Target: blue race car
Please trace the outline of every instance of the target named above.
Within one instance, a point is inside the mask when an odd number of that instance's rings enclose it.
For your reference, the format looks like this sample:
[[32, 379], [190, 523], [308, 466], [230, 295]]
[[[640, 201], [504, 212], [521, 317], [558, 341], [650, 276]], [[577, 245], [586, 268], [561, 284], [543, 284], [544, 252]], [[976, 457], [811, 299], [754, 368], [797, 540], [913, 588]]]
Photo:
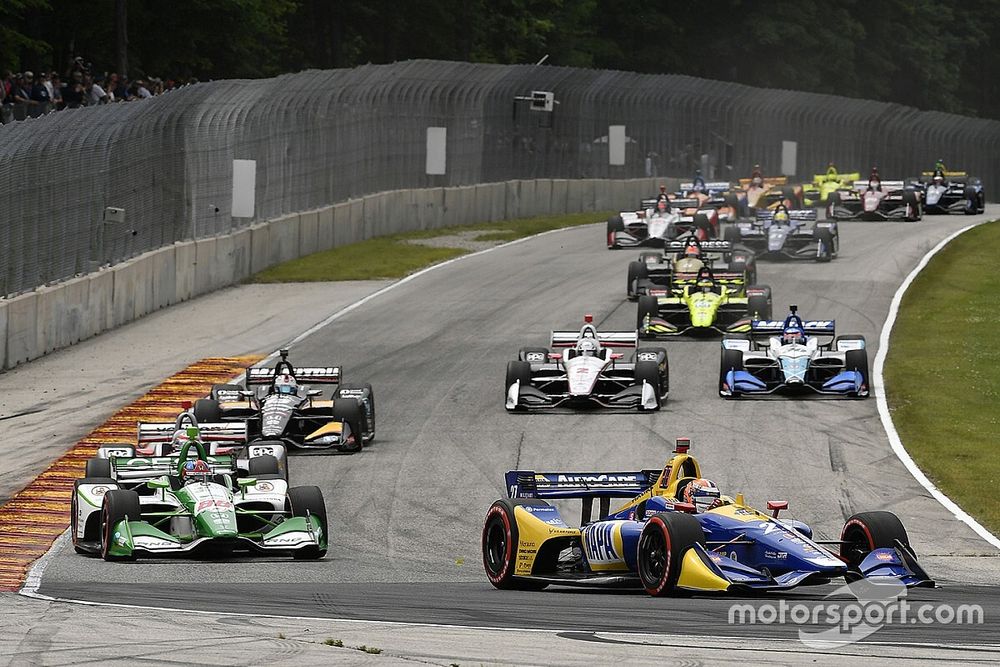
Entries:
[[784, 321], [753, 320], [749, 334], [723, 336], [718, 392], [725, 398], [735, 398], [745, 395], [769, 395], [777, 393], [816, 394], [863, 398], [869, 396], [869, 368], [865, 338], [859, 335], [836, 336], [834, 320], [803, 320], [797, 313], [797, 307], [793, 305]]
[[[487, 512], [482, 537], [483, 562], [490, 583], [500, 589], [540, 590], [551, 584], [642, 588], [655, 597], [680, 591], [729, 592], [790, 589], [796, 586], [825, 583], [843, 576], [848, 582], [863, 578], [899, 582], [909, 587], [935, 585], [916, 560], [905, 530], [896, 515], [883, 511], [857, 513], [848, 519], [838, 540], [814, 540], [812, 530], [802, 522], [778, 518], [788, 502], [769, 501], [767, 515], [746, 504], [741, 493], [732, 499], [702, 477], [699, 462], [688, 453], [689, 439], [677, 439], [674, 454], [662, 470], [598, 473], [511, 471], [505, 475], [509, 497], [496, 501]], [[580, 528], [567, 526], [559, 510], [547, 501], [581, 498], [583, 510]], [[625, 504], [611, 512], [612, 498], [627, 498]], [[597, 520], [591, 518], [595, 498], [601, 503]]]

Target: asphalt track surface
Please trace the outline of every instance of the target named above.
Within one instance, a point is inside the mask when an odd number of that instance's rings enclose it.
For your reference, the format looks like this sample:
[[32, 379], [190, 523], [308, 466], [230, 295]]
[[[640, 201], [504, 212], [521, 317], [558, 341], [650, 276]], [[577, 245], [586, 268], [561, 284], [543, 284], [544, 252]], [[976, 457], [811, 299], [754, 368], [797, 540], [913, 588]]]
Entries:
[[[910, 592], [910, 599], [984, 606], [986, 626], [897, 628], [896, 641], [993, 643], [992, 621], [1000, 612], [1000, 589], [970, 584], [1000, 584], [998, 553], [936, 503], [892, 455], [872, 400], [788, 400], [724, 401], [716, 395], [719, 343], [706, 340], [668, 340], [672, 392], [664, 409], [657, 414], [611, 413], [508, 415], [503, 409], [503, 367], [522, 345], [545, 345], [551, 328], [578, 328], [584, 313], [592, 313], [601, 329], [634, 328], [635, 305], [624, 300], [625, 267], [636, 251], [606, 251], [600, 225], [555, 233], [452, 263], [382, 294], [296, 345], [291, 356], [297, 365], [342, 363], [346, 381], [371, 381], [377, 394], [378, 440], [361, 454], [296, 456], [291, 463], [292, 484], [317, 484], [325, 491], [334, 543], [326, 560], [308, 563], [266, 559], [201, 562], [166, 560], [119, 564], [75, 555], [63, 539], [47, 563], [38, 592], [55, 597], [238, 612], [455, 624], [482, 627], [528, 627], [693, 632], [697, 628], [727, 636], [741, 631], [725, 624], [729, 601], [708, 597], [656, 601], [637, 594], [555, 589], [533, 594], [493, 591], [483, 576], [479, 545], [482, 517], [492, 501], [504, 495], [503, 472], [514, 468], [545, 470], [627, 470], [662, 466], [676, 436], [690, 436], [705, 473], [730, 494], [743, 492], [753, 505], [780, 498], [790, 500], [790, 516], [809, 522], [820, 537], [837, 537], [846, 516], [868, 509], [889, 509], [901, 516], [920, 559], [943, 588]], [[843, 223], [840, 257], [827, 265], [808, 262], [760, 263], [760, 282], [773, 286], [776, 318], [793, 302], [807, 318], [836, 319], [838, 333], [866, 335], [872, 359], [893, 292], [924, 253], [948, 234], [978, 218], [928, 217], [921, 223]], [[797, 590], [792, 596], [815, 603], [837, 587]], [[795, 635], [791, 626], [768, 626], [764, 636]]]

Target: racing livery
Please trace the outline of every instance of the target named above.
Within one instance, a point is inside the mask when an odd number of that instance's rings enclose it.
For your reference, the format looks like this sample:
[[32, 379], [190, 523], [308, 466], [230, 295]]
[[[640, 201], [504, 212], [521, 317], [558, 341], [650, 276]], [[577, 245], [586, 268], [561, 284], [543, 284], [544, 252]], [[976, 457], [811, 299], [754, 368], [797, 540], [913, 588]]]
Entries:
[[852, 187], [853, 183], [861, 178], [861, 172], [839, 173], [831, 162], [826, 173], [814, 175], [812, 182], [803, 185], [804, 206], [811, 207], [825, 205], [829, 202], [830, 195], [837, 191], [849, 191]]
[[803, 320], [797, 313], [797, 307], [793, 305], [784, 321], [754, 320], [749, 335], [725, 336], [722, 341], [719, 387], [720, 395], [728, 399], [746, 395], [768, 395], [776, 393], [817, 394], [861, 398], [869, 396], [869, 369], [865, 337], [858, 335], [836, 336], [834, 320]]
[[690, 235], [686, 238], [667, 242], [662, 253], [652, 252], [641, 252], [638, 259], [629, 263], [627, 277], [627, 295], [630, 301], [645, 295], [661, 296], [682, 291], [684, 285], [697, 276], [702, 267], [709, 266], [717, 278], [732, 286], [752, 284], [756, 283], [756, 262], [754, 254], [742, 248], [738, 249], [729, 241], [715, 240], [699, 241], [696, 236]]
[[914, 183], [915, 187], [923, 192], [923, 209], [926, 214], [938, 214], [963, 213], [967, 215], [979, 214], [985, 212], [985, 195], [981, 178], [969, 176], [965, 171], [947, 171], [942, 168], [931, 172], [923, 172], [921, 179]]
[[[293, 367], [287, 358], [289, 350], [281, 350], [279, 360], [273, 368], [247, 368], [245, 387], [233, 384], [214, 385], [210, 398], [198, 400], [193, 407], [199, 422], [246, 422], [250, 442], [265, 442], [279, 444], [291, 449], [335, 449], [349, 453], [361, 451], [363, 444], [373, 441], [375, 433], [375, 405], [371, 384], [348, 386], [342, 384], [340, 367]], [[336, 385], [330, 399], [323, 399], [321, 390], [309, 388], [312, 385]]]
[[642, 200], [642, 210], [631, 212], [623, 212], [607, 220], [606, 237], [608, 249], [643, 246], [662, 247], [668, 241], [684, 235], [695, 234], [701, 239], [717, 238], [719, 229], [719, 209], [709, 206], [701, 209], [701, 203], [698, 198], [682, 199], [672, 199], [666, 194], [661, 194], [657, 199]]
[[919, 191], [906, 187], [904, 181], [884, 181], [879, 178], [875, 170], [868, 181], [855, 181], [852, 191], [835, 191], [829, 195], [826, 218], [836, 220], [851, 220], [874, 221], [899, 220], [914, 222], [921, 220], [923, 208]]
[[[508, 411], [514, 411], [568, 407], [600, 407], [649, 411], [658, 410], [667, 397], [669, 389], [669, 370], [666, 350], [658, 347], [639, 348], [636, 331], [598, 332], [589, 314], [579, 331], [552, 331], [550, 348], [521, 348], [517, 361], [510, 361], [507, 366], [505, 385], [505, 406]], [[635, 349], [627, 362], [623, 354], [612, 351], [616, 348]]]
[[[808, 524], [778, 517], [788, 502], [769, 501], [767, 514], [748, 505], [740, 493], [734, 498], [719, 494], [708, 504], [692, 502], [696, 485], [704, 483], [699, 462], [689, 454], [689, 440], [678, 439], [673, 456], [662, 469], [616, 472], [563, 472], [507, 471], [505, 478], [508, 497], [498, 500], [488, 509], [481, 538], [485, 573], [493, 586], [502, 589], [540, 590], [550, 585], [641, 587], [653, 597], [683, 591], [708, 592], [741, 592], [790, 589], [797, 586], [824, 583], [842, 576], [849, 581], [864, 578], [894, 577], [909, 587], [935, 585], [917, 561], [902, 523], [890, 512], [864, 512], [850, 516], [837, 540], [817, 540]], [[559, 509], [548, 500], [581, 499], [583, 507], [580, 528], [567, 525]], [[629, 499], [611, 512], [611, 499]], [[598, 518], [592, 517], [595, 498], [599, 503]]]
[[247, 471], [240, 470], [233, 455], [210, 455], [197, 426], [186, 425], [171, 438], [176, 451], [166, 456], [134, 457], [116, 447], [99, 448], [98, 457], [87, 461], [85, 478], [75, 481], [71, 505], [71, 536], [76, 552], [99, 555], [106, 560], [132, 560], [139, 556], [227, 554], [241, 552], [289, 554], [297, 558], [323, 558], [327, 549], [328, 531], [325, 505], [320, 488], [312, 486], [289, 488], [273, 456], [250, 457]]
[[717, 276], [710, 266], [702, 266], [695, 275], [674, 276], [670, 290], [648, 289], [647, 294], [638, 298], [637, 311], [637, 327], [640, 338], [654, 338], [671, 337], [687, 333], [724, 333], [749, 331], [752, 318], [767, 319], [771, 316], [772, 299], [770, 286], [746, 286], [743, 275], [729, 273]]
[[789, 210], [781, 204], [771, 210], [757, 209], [753, 221], [742, 221], [728, 227], [725, 232], [725, 239], [734, 245], [742, 245], [752, 251], [757, 257], [770, 259], [777, 258], [802, 259], [824, 262], [832, 260], [839, 254], [839, 230], [835, 221], [817, 221], [816, 209]]

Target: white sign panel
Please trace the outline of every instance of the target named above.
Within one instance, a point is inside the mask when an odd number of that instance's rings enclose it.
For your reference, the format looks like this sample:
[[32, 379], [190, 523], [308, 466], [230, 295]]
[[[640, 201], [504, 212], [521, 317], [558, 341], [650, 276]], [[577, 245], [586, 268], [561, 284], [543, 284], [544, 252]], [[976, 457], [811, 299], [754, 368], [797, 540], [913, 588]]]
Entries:
[[621, 166], [625, 165], [626, 143], [625, 125], [610, 125], [608, 131], [609, 165]]
[[256, 160], [233, 159], [233, 178], [231, 216], [238, 218], [254, 218], [255, 204], [255, 192]]
[[446, 137], [447, 127], [427, 127], [427, 134], [426, 141], [427, 145], [426, 158], [426, 174], [431, 175], [444, 175], [446, 172]]
[[782, 141], [781, 175], [791, 176], [797, 174], [797, 142], [793, 141]]

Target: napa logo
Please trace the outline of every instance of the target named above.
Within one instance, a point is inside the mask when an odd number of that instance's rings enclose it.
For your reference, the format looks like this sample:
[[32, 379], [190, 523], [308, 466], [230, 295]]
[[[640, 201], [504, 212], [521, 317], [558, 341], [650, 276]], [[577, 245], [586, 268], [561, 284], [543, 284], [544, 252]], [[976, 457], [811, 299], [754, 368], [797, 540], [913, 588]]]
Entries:
[[616, 563], [622, 562], [622, 541], [620, 531], [621, 521], [614, 522], [604, 522], [592, 524], [583, 529], [583, 542], [585, 554], [589, 563], [596, 565]]

